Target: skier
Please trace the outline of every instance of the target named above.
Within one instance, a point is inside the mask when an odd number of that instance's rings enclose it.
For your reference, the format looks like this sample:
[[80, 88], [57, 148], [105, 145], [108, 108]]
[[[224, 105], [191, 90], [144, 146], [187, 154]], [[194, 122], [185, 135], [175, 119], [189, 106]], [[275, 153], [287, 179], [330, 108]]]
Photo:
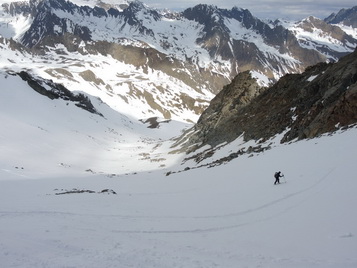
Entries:
[[279, 172], [276, 172], [274, 176], [275, 178], [275, 180], [274, 185], [279, 184], [280, 184], [280, 182], [279, 178], [284, 176], [282, 174], [281, 176], [281, 171], [277, 171]]

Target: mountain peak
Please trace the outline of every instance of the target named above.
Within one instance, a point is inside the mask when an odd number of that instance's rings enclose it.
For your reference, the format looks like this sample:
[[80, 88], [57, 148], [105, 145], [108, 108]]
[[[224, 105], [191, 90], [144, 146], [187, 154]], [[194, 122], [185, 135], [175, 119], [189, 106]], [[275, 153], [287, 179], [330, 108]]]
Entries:
[[216, 6], [204, 4], [200, 4], [190, 8], [189, 8], [183, 11], [183, 16], [188, 19], [191, 20], [197, 21], [198, 23], [203, 24], [207, 23], [208, 21], [215, 22], [219, 21], [220, 19], [220, 14], [219, 10]]
[[197, 11], [206, 13], [211, 14], [217, 11], [218, 9], [218, 7], [214, 5], [204, 4], [199, 4], [195, 6], [192, 9]]
[[143, 9], [147, 9], [149, 7], [141, 1], [139, 0], [135, 0], [131, 2], [129, 2], [129, 7], [127, 8], [130, 8], [134, 11], [139, 11]]
[[332, 13], [332, 14], [323, 20], [326, 22], [332, 24], [341, 24], [355, 28], [357, 28], [357, 6], [354, 6], [354, 7], [347, 9], [342, 9], [336, 14], [337, 13]]
[[130, 25], [140, 24], [141, 29], [146, 29], [147, 32], [147, 28], [143, 25], [144, 21], [143, 15], [146, 18], [151, 19], [151, 18], [156, 21], [160, 20], [161, 19], [161, 15], [155, 10], [150, 8], [142, 2], [138, 0], [129, 3], [129, 5], [123, 12], [125, 19], [128, 23]]

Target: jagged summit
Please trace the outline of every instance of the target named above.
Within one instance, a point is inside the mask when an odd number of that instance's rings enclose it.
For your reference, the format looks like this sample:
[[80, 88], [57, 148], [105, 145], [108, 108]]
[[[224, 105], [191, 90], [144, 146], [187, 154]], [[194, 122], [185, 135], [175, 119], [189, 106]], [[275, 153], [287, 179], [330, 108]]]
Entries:
[[341, 24], [355, 28], [357, 27], [357, 6], [354, 6], [354, 7], [347, 9], [342, 9], [336, 14], [337, 13], [332, 13], [331, 15], [324, 19], [324, 21], [330, 24]]

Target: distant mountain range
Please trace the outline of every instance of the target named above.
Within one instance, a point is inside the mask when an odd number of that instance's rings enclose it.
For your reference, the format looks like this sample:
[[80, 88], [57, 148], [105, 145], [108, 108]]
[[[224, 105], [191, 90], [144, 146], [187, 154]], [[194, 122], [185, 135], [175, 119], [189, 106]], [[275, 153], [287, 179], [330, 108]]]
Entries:
[[333, 62], [353, 51], [357, 45], [356, 14], [356, 7], [338, 12], [323, 20], [314, 17], [310, 17], [298, 22], [277, 21], [265, 21], [256, 17], [248, 10], [235, 7], [229, 10], [201, 4], [180, 12], [153, 9], [141, 2], [121, 2], [117, 5], [87, 1], [85, 6], [76, 1], [52, 0], [33, 0], [2, 4], [0, 20], [0, 62], [3, 70], [14, 73], [27, 72], [36, 79], [45, 79], [61, 84], [71, 91], [87, 94], [98, 97], [115, 109], [139, 118], [147, 118], [155, 116], [182, 121], [195, 122], [214, 96], [239, 73], [249, 70], [253, 77], [257, 78], [260, 86], [268, 86], [287, 73], [299, 73], [304, 71], [306, 67], [322, 62]]

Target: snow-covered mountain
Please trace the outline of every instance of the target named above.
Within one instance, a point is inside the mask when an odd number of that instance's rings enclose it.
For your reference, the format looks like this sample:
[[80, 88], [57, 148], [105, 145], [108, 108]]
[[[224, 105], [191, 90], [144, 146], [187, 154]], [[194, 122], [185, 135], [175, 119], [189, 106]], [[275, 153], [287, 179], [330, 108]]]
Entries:
[[350, 31], [344, 27], [329, 24], [320, 19], [311, 16], [299, 22], [295, 23], [282, 24], [293, 33], [299, 41], [300, 46], [304, 47], [308, 49], [312, 49], [317, 51], [324, 55], [331, 61], [337, 61], [341, 56], [346, 55], [346, 52], [350, 52], [350, 50], [356, 47], [356, 41], [355, 28], [350, 29]]
[[330, 24], [336, 24], [348, 26], [355, 28], [357, 27], [357, 6], [347, 9], [343, 9], [341, 10], [336, 14], [337, 13], [332, 13], [331, 15], [324, 19], [324, 21]]
[[331, 14], [331, 15], [324, 19], [324, 21], [330, 24], [336, 25], [340, 27], [342, 29], [348, 34], [352, 36], [356, 39], [357, 38], [357, 34], [355, 30], [357, 26], [357, 6], [354, 7], [349, 9], [344, 9], [340, 10], [337, 14], [335, 13]]
[[13, 2], [3, 3], [0, 19], [1, 51], [0, 62], [2, 69], [17, 72], [24, 70], [44, 79], [49, 79], [62, 84], [71, 91], [82, 91], [98, 97], [115, 109], [132, 114], [139, 118], [147, 118], [154, 116], [183, 121], [195, 122], [216, 93], [238, 73], [250, 69], [254, 76], [259, 78], [260, 83], [266, 85], [287, 73], [303, 71], [306, 67], [325, 60], [335, 61], [342, 56], [353, 51], [357, 44], [356, 37], [347, 34], [337, 26], [332, 26], [319, 19], [310, 18], [298, 23], [279, 22], [265, 22], [255, 17], [247, 10], [236, 7], [228, 10], [208, 5], [198, 5], [179, 13], [166, 10], [156, 10], [138, 1], [130, 2], [109, 2], [46, 0], [45, 1]]

